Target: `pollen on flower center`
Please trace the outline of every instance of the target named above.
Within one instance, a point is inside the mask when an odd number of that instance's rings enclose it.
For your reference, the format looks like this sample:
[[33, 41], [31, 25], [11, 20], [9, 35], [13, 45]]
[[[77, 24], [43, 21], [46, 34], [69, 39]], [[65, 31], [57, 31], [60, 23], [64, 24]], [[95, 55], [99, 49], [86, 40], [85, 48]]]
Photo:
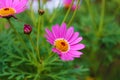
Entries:
[[0, 10], [0, 16], [4, 16], [2, 17], [7, 16], [8, 16], [12, 15], [16, 13], [15, 9], [11, 8], [3, 8], [1, 9]]
[[67, 52], [69, 49], [69, 42], [68, 44], [67, 40], [60, 38], [62, 39], [56, 39], [54, 43], [55, 48], [62, 52]]

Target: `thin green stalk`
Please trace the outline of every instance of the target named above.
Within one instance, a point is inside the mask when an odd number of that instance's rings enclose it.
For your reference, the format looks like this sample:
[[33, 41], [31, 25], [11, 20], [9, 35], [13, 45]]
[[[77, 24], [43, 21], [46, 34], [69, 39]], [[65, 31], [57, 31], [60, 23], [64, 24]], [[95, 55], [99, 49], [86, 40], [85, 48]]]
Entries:
[[[96, 39], [93, 43], [94, 45], [98, 45], [98, 42], [103, 29], [104, 18], [105, 8], [105, 0], [102, 0], [101, 8], [102, 6], [101, 11], [101, 15], [99, 27], [96, 35]], [[95, 54], [97, 50], [96, 48], [95, 50], [93, 46], [91, 53], [91, 57], [94, 57], [94, 52]]]
[[50, 48], [50, 50], [48, 54], [46, 60], [45, 58], [46, 63], [49, 59], [50, 58], [54, 55], [54, 54]]
[[67, 18], [73, 5], [74, 1], [75, 0], [72, 0], [72, 2], [68, 10], [67, 11], [67, 12], [62, 22], [62, 23], [65, 22], [65, 21]]
[[40, 0], [38, 0], [38, 8], [39, 10], [41, 5], [40, 4]]
[[40, 61], [40, 57], [39, 46], [40, 46], [39, 43], [40, 34], [40, 30], [41, 24], [40, 26], [41, 20], [41, 16], [38, 17], [38, 21], [37, 32], [37, 52], [38, 58]]
[[[99, 42], [100, 36], [102, 32], [103, 28], [104, 19], [105, 7], [105, 0], [102, 0], [101, 8], [102, 6], [101, 11], [101, 15], [99, 27], [96, 35], [96, 39], [93, 43], [94, 45], [92, 48], [91, 54], [90, 57], [91, 58], [91, 62], [96, 61], [96, 59], [95, 56], [94, 58], [95, 54], [99, 48], [99, 47], [96, 49], [94, 46], [98, 46], [99, 46]], [[98, 67], [96, 68], [98, 69], [92, 69], [95, 71], [99, 71], [98, 70], [101, 65], [101, 62]], [[95, 74], [97, 72], [93, 73]]]
[[42, 17], [41, 18], [41, 33], [42, 31], [41, 36], [44, 37], [44, 19], [46, 18]]
[[95, 30], [97, 26], [96, 27], [96, 23], [94, 15], [91, 4], [90, 5], [90, 0], [85, 0], [87, 4], [87, 5], [90, 15], [94, 28]]
[[19, 39], [22, 43], [24, 47], [24, 49], [25, 47], [27, 51], [30, 52], [28, 48], [27, 47], [27, 46], [24, 41], [20, 34], [18, 33], [16, 29], [11, 22], [10, 19], [7, 19], [10, 25], [11, 26], [18, 37]]
[[33, 48], [33, 50], [35, 50], [37, 54], [37, 48], [36, 48], [30, 35], [26, 36], [28, 37]]
[[38, 80], [39, 76], [39, 73], [37, 73], [34, 78], [34, 80]]
[[79, 6], [80, 0], [77, 1], [77, 6], [70, 20], [68, 24], [69, 27], [74, 18], [76, 14], [78, 6]]
[[[105, 0], [102, 0], [101, 7], [101, 16], [99, 25], [98, 34], [97, 32], [98, 40], [102, 34], [103, 29], [104, 25], [103, 26], [104, 22], [105, 10]], [[99, 67], [100, 68], [103, 61], [102, 60], [100, 64], [99, 62], [99, 66], [97, 68], [96, 73], [99, 71]], [[97, 39], [97, 43], [98, 45], [98, 41]], [[103, 59], [104, 61], [104, 56]]]
[[104, 22], [105, 9], [105, 0], [102, 0], [101, 9], [101, 16], [99, 26], [98, 32], [98, 36], [102, 35], [103, 26]]
[[29, 3], [30, 5], [30, 11], [27, 11], [27, 12], [31, 19], [35, 27], [36, 25], [36, 20], [34, 14], [33, 7], [32, 9], [33, 1], [35, 0], [31, 0], [31, 3]]
[[[31, 52], [25, 43], [23, 39], [20, 34], [19, 34], [14, 26], [10, 20], [11, 19], [7, 19], [11, 27], [14, 31], [17, 36], [22, 43], [24, 48], [28, 51], [27, 52], [31, 53]], [[30, 57], [28, 53], [27, 55], [30, 60]]]
[[28, 53], [29, 51], [29, 55], [27, 52], [26, 54], [29, 59], [31, 62], [32, 63], [36, 64], [37, 62], [36, 56], [34, 54], [34, 50], [33, 53], [31, 52], [25, 42], [20, 34], [19, 34], [14, 26], [10, 20], [9, 18], [8, 21], [11, 26], [18, 37], [21, 42], [22, 42], [23, 46], [27, 51]]

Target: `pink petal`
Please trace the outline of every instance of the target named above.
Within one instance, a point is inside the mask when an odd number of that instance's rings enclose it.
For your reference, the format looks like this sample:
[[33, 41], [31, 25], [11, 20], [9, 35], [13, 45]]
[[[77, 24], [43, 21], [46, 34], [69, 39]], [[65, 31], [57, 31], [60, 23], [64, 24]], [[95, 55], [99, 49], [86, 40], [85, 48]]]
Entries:
[[51, 45], [55, 44], [50, 40], [47, 40], [47, 43], [48, 41]]
[[78, 38], [79, 34], [78, 32], [75, 32], [69, 41], [69, 43], [70, 43], [76, 39]]
[[69, 6], [72, 2], [72, 0], [64, 0], [63, 3], [65, 4], [69, 4]]
[[75, 5], [73, 5], [72, 8], [73, 12], [76, 8], [77, 10], [77, 6]]
[[60, 37], [59, 34], [59, 29], [60, 29], [58, 24], [56, 24], [56, 25], [52, 27], [52, 32], [55, 37], [55, 38], [59, 38]]
[[[16, 12], [18, 13], [19, 13], [25, 10], [26, 9], [26, 5], [28, 1], [29, 0], [14, 0], [12, 5], [11, 5], [14, 9], [15, 7]], [[21, 10], [22, 9], [24, 10]], [[18, 11], [19, 12], [17, 12], [17, 11]]]
[[66, 24], [64, 23], [63, 22], [60, 28], [60, 35], [61, 39], [62, 37], [65, 38], [65, 35], [67, 31]]
[[62, 53], [55, 48], [51, 48], [53, 49], [51, 50], [59, 55]]
[[20, 0], [13, 0], [13, 2], [11, 6], [15, 8], [18, 4], [19, 6]]
[[68, 54], [70, 53], [65, 53], [67, 54], [63, 54], [60, 56], [61, 60], [66, 61], [70, 61], [75, 59], [73, 57]]
[[17, 9], [16, 14], [17, 12], [17, 14], [22, 12], [27, 9], [26, 8], [26, 7], [24, 7], [20, 9]]
[[54, 45], [54, 44], [53, 40], [49, 37], [47, 36], [49, 35], [45, 35], [45, 37], [46, 37], [48, 42], [53, 45]]
[[68, 40], [70, 39], [74, 32], [74, 28], [72, 27], [71, 27], [67, 30], [66, 34], [65, 39]]
[[50, 40], [53, 41], [52, 38], [47, 35], [45, 35], [45, 39], [46, 38]]
[[80, 50], [86, 47], [85, 46], [84, 44], [78, 44], [70, 46], [70, 49], [73, 50]]
[[51, 31], [46, 28], [46, 30], [48, 37], [52, 39], [54, 42], [55, 38], [52, 32], [49, 32]]
[[0, 8], [2, 8], [6, 6], [5, 3], [7, 2], [4, 0], [0, 0]]
[[80, 37], [78, 38], [72, 42], [71, 41], [70, 45], [74, 45], [78, 43], [82, 40], [82, 37]]
[[21, 9], [25, 9], [24, 8], [26, 5], [28, 1], [29, 0], [20, 0], [18, 5], [17, 5], [14, 7], [17, 11]]
[[70, 54], [74, 57], [80, 58], [79, 57], [84, 53], [77, 51], [71, 51], [73, 50], [69, 51]]
[[6, 2], [5, 3], [5, 7], [11, 7], [11, 5], [13, 1], [11, 0], [5, 0]]

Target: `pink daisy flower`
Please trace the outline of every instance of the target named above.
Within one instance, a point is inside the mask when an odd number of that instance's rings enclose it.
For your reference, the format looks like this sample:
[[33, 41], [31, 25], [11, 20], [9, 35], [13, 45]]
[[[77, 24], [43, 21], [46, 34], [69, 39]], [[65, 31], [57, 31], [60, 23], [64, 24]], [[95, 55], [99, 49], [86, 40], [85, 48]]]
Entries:
[[[64, 3], [65, 8], [69, 8], [72, 3], [72, 0], [63, 0], [63, 5]], [[77, 7], [76, 2], [78, 1], [76, 0], [75, 0], [73, 5], [71, 9], [74, 11]], [[78, 8], [79, 8], [79, 7], [78, 6]]]
[[58, 54], [60, 58], [64, 61], [67, 61], [74, 60], [74, 58], [79, 58], [83, 53], [77, 50], [80, 50], [86, 47], [84, 46], [86, 45], [79, 43], [82, 39], [81, 35], [79, 38], [79, 34], [78, 32], [74, 32], [74, 28], [72, 27], [71, 26], [68, 30], [65, 23], [64, 23], [60, 26], [57, 24], [53, 26], [52, 27], [52, 31], [51, 31], [47, 29], [46, 28], [46, 33], [45, 37], [46, 37], [48, 42], [52, 45], [54, 46], [52, 50], [54, 52]]
[[22, 12], [26, 9], [26, 5], [28, 1], [29, 0], [0, 0], [0, 17], [9, 17], [14, 15], [15, 14], [21, 13]]

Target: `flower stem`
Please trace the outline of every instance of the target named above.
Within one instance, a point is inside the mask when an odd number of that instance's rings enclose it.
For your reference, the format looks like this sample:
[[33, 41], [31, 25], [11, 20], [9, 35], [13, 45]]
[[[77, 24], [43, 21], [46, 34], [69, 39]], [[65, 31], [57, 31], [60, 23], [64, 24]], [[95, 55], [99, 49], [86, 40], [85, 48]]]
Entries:
[[38, 0], [38, 8], [39, 10], [41, 5], [40, 4], [40, 0]]
[[104, 15], [105, 11], [105, 0], [102, 0], [101, 9], [101, 16], [99, 26], [98, 32], [98, 36], [102, 35], [102, 32], [104, 20], [104, 17], [105, 13]]
[[30, 11], [27, 11], [27, 13], [30, 17], [32, 21], [34, 26], [36, 26], [35, 22], [36, 23], [35, 15], [34, 14], [33, 5], [32, 7], [34, 0], [31, 0], [30, 4], [29, 2], [30, 6]]
[[81, 0], [78, 0], [77, 3], [76, 9], [75, 10], [68, 24], [69, 27], [74, 18], [76, 14], [77, 10], [78, 7]]
[[[104, 17], [105, 7], [105, 0], [102, 0], [101, 9], [101, 15], [100, 20], [99, 27], [96, 33], [96, 40], [91, 44], [94, 44], [93, 48], [92, 46], [92, 50], [90, 55], [91, 61], [91, 62], [96, 61], [96, 59], [98, 58], [94, 57], [96, 52], [97, 52], [100, 47], [99, 46], [99, 39], [100, 39], [102, 34], [101, 34], [103, 30]], [[102, 62], [100, 63], [98, 63], [98, 67], [92, 70], [96, 71], [95, 72], [94, 74], [98, 72], [99, 67], [101, 67]], [[95, 49], [94, 45], [95, 46], [97, 46]], [[104, 59], [104, 58], [103, 57], [103, 59]]]
[[40, 32], [40, 28], [41, 24], [40, 26], [41, 20], [41, 16], [38, 17], [38, 21], [37, 32], [37, 52], [38, 58], [40, 61], [40, 57], [39, 46], [39, 40]]
[[90, 14], [91, 19], [93, 24], [94, 29], [96, 29], [96, 23], [94, 15], [91, 4], [90, 5], [90, 0], [85, 0], [87, 4], [88, 10]]
[[36, 48], [30, 35], [26, 36], [28, 37], [33, 48], [36, 52], [37, 54], [37, 48]]
[[17, 34], [20, 40], [23, 44], [23, 45], [26, 49], [26, 51], [27, 49], [29, 53], [30, 52], [28, 48], [25, 46], [27, 46], [24, 41], [20, 34], [17, 32], [16, 28], [15, 28], [10, 20], [11, 19], [7, 19], [9, 24], [10, 24], [16, 34], [16, 36]]
[[62, 22], [62, 23], [65, 22], [65, 21], [67, 18], [69, 14], [72, 7], [75, 0], [72, 0], [72, 2], [68, 10], [67, 11], [67, 12]]

